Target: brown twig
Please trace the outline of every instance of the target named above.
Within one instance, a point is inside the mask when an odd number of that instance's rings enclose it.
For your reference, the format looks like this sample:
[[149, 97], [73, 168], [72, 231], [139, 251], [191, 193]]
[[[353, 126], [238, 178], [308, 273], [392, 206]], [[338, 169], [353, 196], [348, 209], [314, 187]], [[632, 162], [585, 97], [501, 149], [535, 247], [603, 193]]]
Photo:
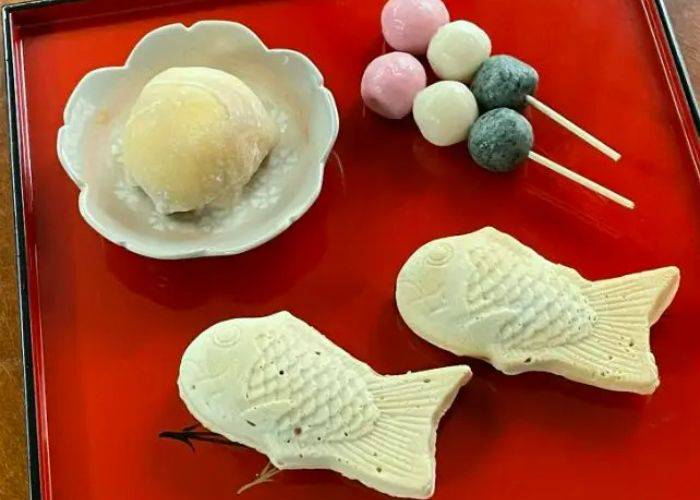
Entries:
[[[195, 449], [192, 441], [199, 441], [231, 446], [246, 448], [246, 446], [229, 440], [223, 436], [206, 430], [202, 431], [197, 429], [203, 429], [200, 423], [196, 423], [186, 427], [179, 431], [163, 431], [158, 434], [159, 438], [171, 439], [185, 443], [194, 453]], [[266, 483], [271, 482], [273, 477], [281, 471], [268, 461], [262, 471], [256, 475], [254, 480], [244, 485], [236, 491], [238, 495], [255, 486]]]
[[281, 471], [275, 467], [269, 460], [261, 472], [257, 474], [256, 478], [251, 482], [244, 485], [236, 491], [238, 495], [253, 487], [262, 484], [267, 483], [272, 481], [273, 477]]
[[228, 446], [233, 446], [244, 447], [244, 445], [229, 440], [219, 434], [208, 431], [196, 431], [203, 427], [197, 423], [186, 427], [179, 431], [164, 431], [159, 433], [159, 438], [171, 439], [185, 443], [194, 453], [195, 449], [192, 441], [199, 441], [213, 443]]

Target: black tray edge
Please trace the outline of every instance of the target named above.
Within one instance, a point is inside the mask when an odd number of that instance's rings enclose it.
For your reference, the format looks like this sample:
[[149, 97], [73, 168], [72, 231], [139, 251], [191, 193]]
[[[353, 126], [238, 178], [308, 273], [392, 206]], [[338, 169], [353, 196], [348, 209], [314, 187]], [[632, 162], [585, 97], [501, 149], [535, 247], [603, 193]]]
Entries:
[[35, 389], [28, 284], [24, 223], [24, 203], [22, 191], [22, 179], [20, 163], [19, 134], [17, 115], [17, 97], [15, 91], [14, 58], [11, 15], [13, 11], [44, 3], [40, 0], [24, 4], [6, 5], [2, 7], [2, 18], [6, 84], [9, 152], [13, 198], [14, 224], [16, 251], [16, 262], [18, 290], [18, 300], [23, 368], [24, 374], [25, 409], [28, 479], [28, 498], [32, 500], [41, 500], [41, 491]]
[[666, 37], [674, 60], [675, 66], [679, 75], [681, 84], [697, 130], [700, 134], [700, 108], [693, 89], [692, 83], [675, 34], [670, 16], [664, 0], [654, 0], [661, 19]]
[[[14, 60], [11, 25], [11, 14], [17, 11], [83, 0], [33, 0], [25, 2], [2, 6], [2, 18], [6, 81], [8, 128], [14, 215], [14, 227], [16, 246], [16, 260], [18, 279], [19, 307], [22, 352], [24, 371], [24, 381], [28, 460], [29, 500], [41, 500], [41, 490], [35, 390], [33, 364], [25, 240], [21, 172], [19, 161], [19, 136], [16, 107], [15, 79], [13, 70]], [[692, 85], [664, 0], [655, 0], [656, 5], [684, 92], [698, 133], [700, 133], [700, 108], [694, 94]]]

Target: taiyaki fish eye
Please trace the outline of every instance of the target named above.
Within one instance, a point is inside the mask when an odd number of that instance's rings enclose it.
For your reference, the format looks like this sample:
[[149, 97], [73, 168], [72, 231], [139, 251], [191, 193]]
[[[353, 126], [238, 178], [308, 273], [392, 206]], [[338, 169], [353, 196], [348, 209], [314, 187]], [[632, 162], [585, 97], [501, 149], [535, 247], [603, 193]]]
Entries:
[[240, 336], [240, 328], [236, 326], [228, 326], [224, 328], [218, 329], [213, 333], [212, 338], [214, 344], [220, 347], [231, 347], [239, 340]]
[[450, 261], [454, 254], [454, 248], [450, 244], [446, 243], [439, 243], [433, 248], [429, 250], [426, 261], [428, 265], [437, 266], [442, 266], [446, 264]]

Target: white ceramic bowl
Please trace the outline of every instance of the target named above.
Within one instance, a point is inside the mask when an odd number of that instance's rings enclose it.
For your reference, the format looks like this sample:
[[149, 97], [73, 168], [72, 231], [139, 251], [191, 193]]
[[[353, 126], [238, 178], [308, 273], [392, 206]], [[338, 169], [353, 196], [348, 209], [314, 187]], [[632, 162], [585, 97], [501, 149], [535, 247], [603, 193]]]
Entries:
[[[150, 32], [136, 45], [124, 66], [101, 68], [87, 74], [76, 87], [65, 108], [63, 125], [58, 132], [57, 149], [62, 166], [80, 189], [79, 210], [86, 222], [105, 238], [138, 254], [161, 259], [176, 259], [237, 254], [259, 246], [281, 233], [308, 210], [320, 193], [325, 163], [338, 134], [339, 120], [334, 98], [324, 86], [322, 74], [307, 57], [295, 51], [283, 49], [268, 49], [250, 29], [238, 23], [219, 21], [201, 21], [189, 27], [179, 24], [168, 25]], [[172, 66], [207, 66], [232, 73], [251, 87], [272, 114], [280, 129], [281, 139], [232, 210], [210, 210], [201, 215], [166, 216], [157, 213], [144, 193], [125, 182], [119, 156], [121, 132], [130, 110], [145, 83], [158, 73]]]

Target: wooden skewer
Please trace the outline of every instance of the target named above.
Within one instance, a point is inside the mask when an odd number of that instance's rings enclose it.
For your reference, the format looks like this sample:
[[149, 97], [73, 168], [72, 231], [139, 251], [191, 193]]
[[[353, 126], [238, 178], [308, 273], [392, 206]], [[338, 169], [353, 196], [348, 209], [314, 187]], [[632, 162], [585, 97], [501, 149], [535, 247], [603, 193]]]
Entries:
[[530, 151], [528, 157], [533, 161], [601, 195], [627, 208], [632, 209], [635, 207], [634, 202], [623, 196], [572, 171], [537, 153]]
[[571, 132], [616, 162], [621, 158], [621, 154], [616, 151], [557, 112], [548, 106], [529, 94], [526, 98], [528, 103], [541, 112], [558, 123]]

